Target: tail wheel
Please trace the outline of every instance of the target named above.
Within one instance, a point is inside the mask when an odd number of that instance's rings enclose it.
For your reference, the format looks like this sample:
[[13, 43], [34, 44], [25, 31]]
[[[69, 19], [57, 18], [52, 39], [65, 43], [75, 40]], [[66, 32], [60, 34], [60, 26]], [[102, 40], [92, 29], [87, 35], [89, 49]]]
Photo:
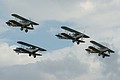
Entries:
[[26, 29], [25, 32], [28, 32], [28, 29]]

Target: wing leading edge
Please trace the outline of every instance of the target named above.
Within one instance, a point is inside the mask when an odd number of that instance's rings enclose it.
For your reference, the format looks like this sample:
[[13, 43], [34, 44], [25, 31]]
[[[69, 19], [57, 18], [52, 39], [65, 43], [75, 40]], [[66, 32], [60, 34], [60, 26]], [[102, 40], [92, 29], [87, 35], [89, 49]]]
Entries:
[[27, 19], [20, 16], [16, 14], [12, 14], [12, 16], [22, 20], [25, 21], [31, 22], [31, 24], [35, 25], [39, 25], [39, 24]]
[[62, 29], [72, 32], [79, 35], [80, 34], [82, 34], [83, 38], [90, 38], [90, 37], [84, 34], [73, 29], [69, 28], [65, 26], [61, 26]]
[[39, 48], [40, 51], [46, 51], [46, 49], [41, 48], [27, 43], [22, 41], [20, 41], [16, 42], [22, 45], [23, 45], [34, 48]]

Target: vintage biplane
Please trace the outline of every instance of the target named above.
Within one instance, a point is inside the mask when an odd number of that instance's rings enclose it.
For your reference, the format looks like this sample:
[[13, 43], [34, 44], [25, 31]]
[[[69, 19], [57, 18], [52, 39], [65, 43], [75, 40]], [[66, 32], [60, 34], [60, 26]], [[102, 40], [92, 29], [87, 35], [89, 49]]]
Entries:
[[83, 41], [83, 38], [90, 38], [90, 37], [84, 34], [73, 29], [69, 28], [65, 26], [62, 26], [61, 28], [69, 32], [67, 33], [58, 33], [56, 36], [61, 39], [63, 39], [72, 40], [73, 44], [75, 41], [77, 44], [81, 43], [85, 43], [85, 41]]
[[[87, 49], [84, 49], [89, 53], [98, 53], [98, 56], [101, 56], [101, 54], [103, 58], [107, 57], [111, 57], [110, 56], [110, 53], [114, 53], [114, 51], [110, 49], [109, 48], [102, 45], [95, 41], [89, 41], [94, 45], [98, 47], [89, 46]], [[109, 54], [105, 53], [108, 52]]]
[[20, 16], [16, 14], [11, 14], [12, 16], [18, 19], [19, 19], [19, 21], [17, 20], [10, 20], [7, 22], [5, 23], [9, 26], [16, 27], [20, 27], [21, 32], [24, 28], [26, 33], [27, 32], [29, 31], [27, 30], [34, 30], [33, 25], [39, 25], [39, 24], [27, 19]]
[[30, 57], [32, 55], [35, 59], [37, 55], [38, 56], [42, 56], [43, 55], [36, 52], [41, 51], [47, 51], [45, 49], [32, 45], [22, 41], [18, 41], [17, 43], [23, 45], [20, 47], [16, 47], [18, 48], [14, 49], [15, 52], [19, 54], [20, 53], [25, 53], [29, 54]]

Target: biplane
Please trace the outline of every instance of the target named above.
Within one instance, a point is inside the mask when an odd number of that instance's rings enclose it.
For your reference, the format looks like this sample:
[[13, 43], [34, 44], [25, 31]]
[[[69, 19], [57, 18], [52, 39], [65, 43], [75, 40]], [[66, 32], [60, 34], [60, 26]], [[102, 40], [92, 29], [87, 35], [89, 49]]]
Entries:
[[12, 16], [18, 19], [19, 19], [19, 21], [17, 20], [10, 20], [7, 22], [5, 23], [9, 26], [16, 27], [20, 27], [21, 32], [23, 30], [25, 30], [25, 32], [28, 32], [28, 30], [34, 30], [33, 25], [39, 25], [39, 24], [27, 19], [20, 16], [16, 14], [11, 14]]
[[19, 41], [17, 43], [22, 45], [24, 47], [18, 47], [15, 49], [14, 50], [15, 52], [19, 54], [20, 53], [25, 53], [29, 54], [30, 57], [32, 55], [35, 59], [36, 57], [37, 56], [41, 56], [43, 55], [36, 52], [41, 51], [39, 52], [43, 51], [47, 51], [45, 49], [32, 45], [25, 42]]
[[[87, 49], [85, 49], [89, 54], [92, 53], [98, 53], [98, 56], [101, 56], [101, 54], [103, 58], [107, 57], [111, 57], [110, 56], [109, 54], [112, 53], [114, 53], [114, 51], [110, 49], [107, 47], [106, 47], [99, 43], [95, 41], [89, 41], [94, 45], [98, 47], [89, 46]], [[110, 53], [108, 54], [106, 52]]]
[[90, 38], [90, 37], [84, 34], [73, 29], [69, 28], [65, 26], [62, 26], [61, 28], [69, 32], [70, 33], [59, 33], [56, 35], [59, 39], [63, 39], [72, 40], [73, 44], [75, 41], [77, 44], [81, 43], [85, 43], [85, 41], [83, 41], [83, 38]]

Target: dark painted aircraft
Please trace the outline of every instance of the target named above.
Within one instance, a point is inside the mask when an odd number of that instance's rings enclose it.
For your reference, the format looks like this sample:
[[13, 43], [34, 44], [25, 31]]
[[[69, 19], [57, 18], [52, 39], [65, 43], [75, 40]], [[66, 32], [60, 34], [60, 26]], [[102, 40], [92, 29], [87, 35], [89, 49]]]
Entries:
[[[98, 48], [91, 46], [90, 46], [86, 49], [85, 50], [89, 53], [98, 53], [98, 56], [101, 56], [101, 54], [103, 58], [107, 57], [111, 57], [110, 56], [109, 54], [112, 53], [114, 53], [114, 51], [110, 49], [109, 48], [102, 45], [95, 41], [90, 41], [91, 43], [98, 47]], [[106, 52], [110, 53], [108, 54]]]

